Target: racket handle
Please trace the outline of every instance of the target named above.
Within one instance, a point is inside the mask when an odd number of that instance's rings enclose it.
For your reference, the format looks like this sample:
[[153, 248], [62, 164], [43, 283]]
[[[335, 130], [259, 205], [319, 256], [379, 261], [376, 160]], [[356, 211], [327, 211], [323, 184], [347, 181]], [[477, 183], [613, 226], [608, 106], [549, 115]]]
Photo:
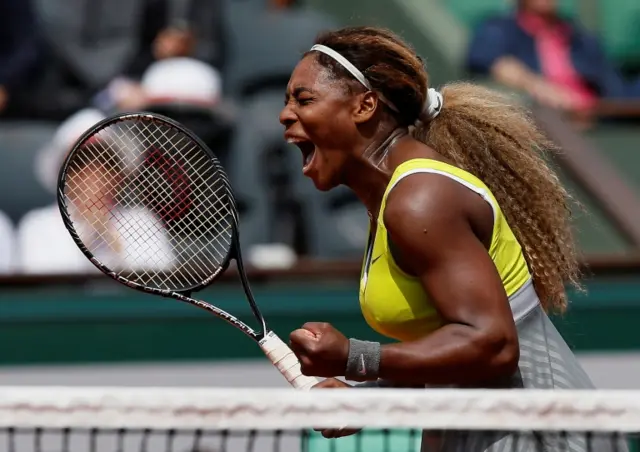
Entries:
[[321, 381], [313, 377], [306, 376], [301, 373], [300, 364], [297, 358], [290, 348], [273, 332], [268, 332], [263, 339], [259, 342], [259, 346], [274, 365], [294, 388], [299, 389], [307, 390]]

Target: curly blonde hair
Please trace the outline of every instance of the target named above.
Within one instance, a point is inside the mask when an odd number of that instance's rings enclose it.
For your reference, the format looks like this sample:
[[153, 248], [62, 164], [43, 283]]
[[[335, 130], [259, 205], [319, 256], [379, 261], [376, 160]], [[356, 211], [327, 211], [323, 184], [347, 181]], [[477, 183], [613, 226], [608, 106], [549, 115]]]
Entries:
[[503, 95], [482, 87], [466, 83], [445, 85], [442, 91], [445, 106], [436, 119], [414, 130], [414, 136], [432, 147], [461, 168], [477, 176], [490, 188], [522, 248], [538, 294], [546, 309], [563, 312], [567, 304], [565, 282], [580, 288], [577, 254], [570, 221], [570, 196], [548, 164], [548, 155], [558, 149], [548, 140], [522, 108]]
[[[344, 56], [362, 72], [376, 91], [381, 93], [396, 106], [398, 111], [388, 111], [400, 125], [410, 126], [414, 137], [429, 146], [461, 168], [473, 174], [484, 182], [492, 192], [522, 248], [538, 294], [546, 311], [563, 312], [567, 307], [566, 283], [581, 290], [577, 252], [571, 225], [570, 202], [571, 198], [548, 163], [548, 157], [558, 149], [538, 128], [528, 112], [517, 102], [504, 95], [484, 87], [468, 83], [455, 83], [444, 86], [441, 91], [444, 99], [442, 110], [436, 118], [426, 123], [416, 122], [423, 108], [428, 86], [428, 77], [423, 63], [410, 46], [390, 31], [373, 27], [349, 27], [321, 35], [315, 42], [332, 48]], [[317, 53], [316, 57], [319, 63], [328, 68], [338, 77], [352, 78], [341, 66], [327, 56]]]

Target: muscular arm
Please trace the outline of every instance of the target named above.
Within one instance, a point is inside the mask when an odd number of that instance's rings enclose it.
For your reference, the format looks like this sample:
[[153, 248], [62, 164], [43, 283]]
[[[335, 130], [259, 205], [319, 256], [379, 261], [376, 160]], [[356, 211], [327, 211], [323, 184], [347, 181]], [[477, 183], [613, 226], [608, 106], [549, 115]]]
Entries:
[[[456, 182], [434, 174], [417, 174], [402, 180], [390, 194], [384, 214], [384, 220], [391, 240], [398, 252], [400, 265], [419, 278], [429, 298], [446, 324], [440, 329], [416, 341], [382, 345], [379, 377], [401, 385], [423, 384], [444, 385], [473, 385], [512, 375], [517, 367], [519, 352], [517, 333], [503, 285], [485, 246], [473, 231], [471, 217], [483, 201], [474, 193]], [[491, 214], [487, 203], [487, 216]]]

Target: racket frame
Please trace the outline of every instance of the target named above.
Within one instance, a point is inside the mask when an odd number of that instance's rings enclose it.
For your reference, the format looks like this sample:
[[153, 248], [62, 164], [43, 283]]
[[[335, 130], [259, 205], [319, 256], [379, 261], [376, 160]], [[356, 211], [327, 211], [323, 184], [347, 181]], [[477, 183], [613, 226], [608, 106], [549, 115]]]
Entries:
[[[86, 257], [102, 272], [113, 279], [135, 290], [178, 300], [206, 310], [235, 327], [257, 342], [259, 346], [272, 363], [294, 388], [307, 390], [320, 382], [317, 378], [303, 375], [297, 358], [288, 345], [267, 327], [266, 321], [258, 307], [248, 281], [242, 258], [239, 237], [239, 223], [237, 206], [231, 185], [224, 169], [211, 149], [192, 132], [182, 125], [168, 117], [159, 114], [147, 112], [132, 112], [113, 115], [99, 122], [81, 136], [68, 154], [59, 172], [57, 196], [59, 209], [65, 226], [76, 244]], [[86, 144], [87, 140], [111, 124], [131, 120], [138, 120], [142, 117], [158, 122], [163, 122], [183, 133], [192, 140], [208, 155], [218, 171], [226, 187], [231, 212], [232, 242], [228, 254], [219, 267], [199, 284], [189, 288], [175, 291], [149, 287], [129, 280], [107, 267], [89, 251], [79, 238], [66, 207], [64, 190], [66, 183], [66, 176], [69, 165], [75, 152]], [[231, 259], [235, 259], [240, 280], [255, 317], [261, 325], [261, 330], [257, 331], [231, 314], [206, 302], [192, 298], [190, 294], [201, 290], [211, 284], [228, 269]]]
[[[72, 238], [81, 251], [100, 271], [120, 283], [142, 292], [174, 299], [196, 306], [205, 310], [228, 322], [259, 343], [268, 336], [269, 332], [265, 319], [258, 307], [247, 277], [244, 267], [240, 248], [237, 206], [231, 185], [225, 172], [214, 153], [202, 140], [184, 126], [170, 118], [156, 113], [142, 112], [131, 112], [112, 115], [95, 124], [80, 137], [67, 155], [59, 171], [57, 189], [57, 196], [58, 206], [64, 223]], [[200, 283], [189, 288], [178, 290], [168, 290], [150, 287], [130, 280], [120, 275], [107, 267], [89, 251], [79, 237], [67, 210], [64, 190], [66, 185], [66, 176], [74, 154], [86, 144], [88, 140], [110, 125], [129, 120], [139, 120], [143, 117], [148, 120], [165, 124], [178, 130], [192, 140], [207, 154], [223, 181], [232, 212], [232, 242], [229, 252], [217, 269]], [[212, 284], [217, 279], [229, 268], [231, 260], [235, 260], [239, 277], [253, 313], [260, 324], [261, 330], [256, 330], [229, 313], [206, 302], [190, 297], [194, 292], [198, 292]]]

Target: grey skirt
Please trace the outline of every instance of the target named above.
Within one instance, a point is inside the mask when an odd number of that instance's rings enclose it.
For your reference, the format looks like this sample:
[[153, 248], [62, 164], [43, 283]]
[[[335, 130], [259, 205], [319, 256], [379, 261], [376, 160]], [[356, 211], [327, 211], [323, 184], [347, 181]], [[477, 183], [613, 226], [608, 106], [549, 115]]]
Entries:
[[[519, 371], [509, 380], [498, 386], [503, 388], [524, 389], [528, 388], [541, 389], [595, 389], [593, 384], [562, 337], [539, 304], [516, 321], [520, 348]], [[569, 434], [534, 432], [521, 432], [516, 434], [447, 431], [443, 432], [424, 432], [421, 452], [586, 452], [626, 452], [628, 448], [623, 438], [610, 436], [591, 436], [587, 434]]]

